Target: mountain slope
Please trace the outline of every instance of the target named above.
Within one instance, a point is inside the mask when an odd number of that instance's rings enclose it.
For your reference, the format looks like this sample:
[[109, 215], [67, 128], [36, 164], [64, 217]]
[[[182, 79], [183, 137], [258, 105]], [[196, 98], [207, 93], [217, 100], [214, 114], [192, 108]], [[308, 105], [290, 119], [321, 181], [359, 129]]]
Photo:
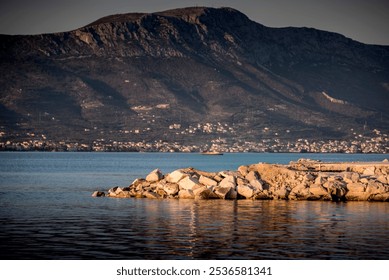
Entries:
[[[128, 14], [108, 16], [74, 31], [30, 36], [0, 36], [1, 125], [9, 136], [32, 131], [56, 140], [90, 141], [101, 138], [116, 140], [150, 141], [165, 140], [186, 143], [208, 142], [220, 136], [235, 141], [254, 141], [258, 139], [279, 137], [292, 140], [299, 138], [353, 138], [352, 131], [376, 128], [387, 132], [389, 125], [389, 47], [361, 44], [338, 34], [306, 28], [269, 28], [250, 20], [243, 14], [230, 8], [218, 9], [198, 7], [147, 14]], [[208, 122], [218, 128], [209, 133], [199, 129]], [[168, 129], [173, 124], [180, 128]]]

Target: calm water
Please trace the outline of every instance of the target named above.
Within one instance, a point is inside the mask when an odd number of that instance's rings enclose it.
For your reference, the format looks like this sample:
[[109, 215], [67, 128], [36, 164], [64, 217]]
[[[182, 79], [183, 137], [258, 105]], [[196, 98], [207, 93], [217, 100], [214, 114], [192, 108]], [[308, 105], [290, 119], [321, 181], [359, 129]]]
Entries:
[[350, 202], [346, 203], [277, 201], [224, 201], [220, 200], [206, 201], [91, 198], [93, 190], [105, 190], [116, 185], [127, 186], [137, 177], [145, 177], [152, 169], [159, 168], [166, 173], [178, 168], [190, 166], [209, 171], [235, 169], [240, 165], [260, 162], [285, 163], [302, 157], [332, 161], [383, 160], [387, 155], [305, 154], [226, 154], [222, 156], [204, 156], [196, 154], [122, 153], [0, 153], [0, 259], [389, 259], [389, 203]]

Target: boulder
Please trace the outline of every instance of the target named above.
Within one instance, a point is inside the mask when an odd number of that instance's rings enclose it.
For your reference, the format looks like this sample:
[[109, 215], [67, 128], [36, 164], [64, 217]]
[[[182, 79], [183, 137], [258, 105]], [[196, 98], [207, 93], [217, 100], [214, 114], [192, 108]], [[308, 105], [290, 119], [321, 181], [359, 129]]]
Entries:
[[206, 199], [210, 198], [210, 196], [212, 191], [205, 186], [199, 186], [193, 190], [193, 193], [195, 197], [195, 199]]
[[115, 197], [118, 198], [130, 198], [132, 196], [130, 191], [124, 191], [124, 190], [120, 192], [117, 192]]
[[328, 194], [327, 189], [326, 189], [320, 185], [318, 184], [314, 184], [309, 187], [309, 192], [314, 196], [320, 196], [318, 197], [327, 196]]
[[285, 186], [281, 186], [281, 187], [274, 191], [274, 197], [278, 199], [288, 199], [289, 193], [290, 193], [290, 189], [289, 188]]
[[205, 176], [201, 175], [199, 179], [199, 183], [204, 185], [207, 186], [215, 186], [219, 183], [218, 182], [212, 179]]
[[245, 177], [248, 181], [257, 180], [259, 179], [258, 173], [257, 172], [252, 170], [252, 171], [249, 172]]
[[163, 188], [163, 189], [166, 193], [167, 195], [174, 196], [178, 194], [179, 190], [179, 185], [175, 183], [166, 183]]
[[313, 182], [317, 185], [321, 185], [324, 184], [327, 180], [327, 176], [323, 176], [322, 172], [321, 174], [320, 172], [319, 174], [315, 180], [315, 182]]
[[245, 177], [249, 172], [248, 170], [248, 166], [242, 165], [243, 166], [239, 166], [238, 171], [241, 175]]
[[246, 198], [246, 199], [251, 198], [254, 194], [254, 190], [251, 186], [247, 185], [238, 185], [236, 189], [237, 189], [237, 193], [242, 196]]
[[324, 184], [325, 187], [327, 188], [328, 192], [331, 196], [332, 201], [342, 201], [346, 200], [345, 196], [347, 192], [347, 190], [345, 184], [341, 181], [336, 181], [330, 181]]
[[177, 183], [182, 179], [188, 175], [180, 170], [176, 170], [166, 176], [166, 181], [170, 183]]
[[256, 193], [257, 192], [262, 191], [264, 189], [263, 185], [261, 181], [257, 179], [254, 179], [249, 182], [251, 186], [252, 186]]
[[365, 192], [366, 185], [359, 183], [348, 183], [347, 186], [348, 191], [345, 196], [347, 200], [366, 200], [370, 194]]
[[215, 186], [214, 192], [219, 198], [223, 199], [227, 199], [227, 195], [230, 191], [233, 188], [231, 187], [225, 187], [217, 186], [216, 188]]
[[374, 176], [375, 174], [375, 169], [377, 169], [373, 166], [371, 166], [367, 167], [363, 172], [363, 175], [368, 176]]
[[145, 191], [143, 194], [144, 197], [152, 199], [157, 199], [161, 197], [156, 193], [149, 191]]
[[235, 189], [236, 185], [236, 182], [235, 177], [230, 175], [230, 176], [225, 177], [219, 184], [220, 187], [223, 188], [231, 188]]
[[305, 184], [300, 184], [298, 185], [292, 189], [288, 197], [291, 199], [296, 200], [307, 199], [311, 194], [308, 187], [307, 188]]
[[178, 194], [178, 198], [183, 199], [194, 199], [194, 194], [192, 190], [186, 189], [181, 189]]
[[156, 182], [162, 179], [163, 177], [163, 175], [159, 169], [156, 169], [154, 170], [147, 175], [146, 180], [146, 181], [151, 182]]
[[231, 188], [229, 192], [227, 194], [225, 198], [226, 199], [230, 199], [232, 200], [237, 199], [238, 194], [236, 190], [233, 188]]
[[266, 191], [268, 190], [264, 190], [263, 192], [256, 193], [252, 198], [255, 200], [270, 200], [274, 198]]
[[95, 191], [94, 193], [93, 191], [92, 197], [105, 197], [105, 193], [101, 191]]
[[303, 180], [306, 181], [314, 181], [315, 179], [315, 177], [310, 173], [308, 173], [304, 175]]
[[182, 179], [178, 182], [178, 183], [180, 190], [184, 189], [191, 190], [200, 183], [198, 181], [196, 178], [192, 177], [186, 177]]
[[383, 175], [381, 175], [377, 177], [377, 181], [378, 181], [384, 184], [388, 184], [387, 177]]
[[349, 192], [357, 192], [355, 193], [365, 192], [365, 190], [366, 186], [364, 184], [360, 183], [349, 183], [348, 185], [347, 183], [347, 188]]

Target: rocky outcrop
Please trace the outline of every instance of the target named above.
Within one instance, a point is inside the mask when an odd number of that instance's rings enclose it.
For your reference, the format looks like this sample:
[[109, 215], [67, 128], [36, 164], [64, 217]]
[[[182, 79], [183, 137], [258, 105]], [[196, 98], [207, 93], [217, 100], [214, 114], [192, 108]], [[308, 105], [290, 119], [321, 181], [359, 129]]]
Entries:
[[300, 160], [286, 165], [261, 163], [248, 166], [240, 166], [237, 171], [206, 172], [192, 168], [180, 169], [164, 175], [157, 169], [151, 172], [146, 178], [137, 179], [129, 186], [124, 188], [118, 187], [111, 188], [107, 193], [95, 191], [92, 196], [105, 196], [119, 198], [126, 198], [130, 197], [143, 198], [218, 199], [245, 199], [262, 200], [266, 199], [297, 200], [359, 201], [389, 201], [389, 162], [363, 163], [325, 163], [309, 160]]

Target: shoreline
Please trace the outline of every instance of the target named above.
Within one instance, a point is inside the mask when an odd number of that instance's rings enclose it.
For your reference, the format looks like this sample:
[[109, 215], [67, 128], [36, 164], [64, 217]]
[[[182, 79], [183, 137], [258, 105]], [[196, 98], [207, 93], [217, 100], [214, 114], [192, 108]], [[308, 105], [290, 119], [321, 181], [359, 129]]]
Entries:
[[190, 168], [182, 168], [165, 175], [158, 169], [153, 170], [144, 178], [138, 178], [127, 187], [112, 187], [107, 192], [101, 191], [95, 191], [91, 196], [96, 197], [167, 199], [226, 199], [279, 200], [311, 200], [334, 201], [380, 201], [389, 202], [389, 162], [385, 160], [381, 162], [325, 162], [308, 159], [300, 159], [286, 164], [277, 164], [261, 163], [249, 165], [243, 165], [234, 171], [207, 172]]

